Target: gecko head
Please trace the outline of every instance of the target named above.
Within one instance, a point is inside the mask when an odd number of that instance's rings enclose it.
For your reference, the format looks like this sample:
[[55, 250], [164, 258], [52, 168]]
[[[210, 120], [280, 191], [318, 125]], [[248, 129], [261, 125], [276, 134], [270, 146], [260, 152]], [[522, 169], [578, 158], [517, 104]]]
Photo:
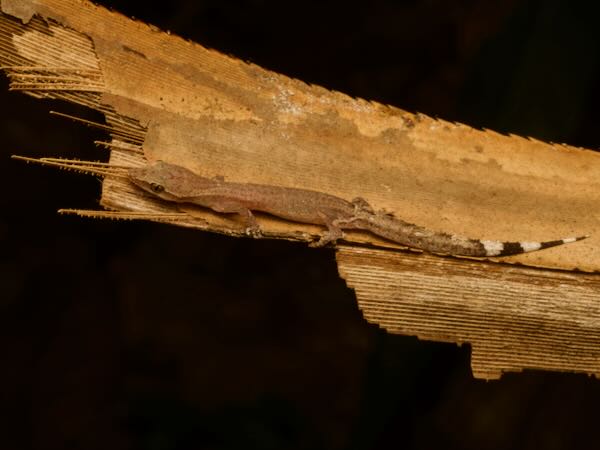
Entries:
[[204, 179], [208, 182], [213, 181], [202, 177], [183, 167], [167, 163], [163, 161], [157, 161], [142, 167], [129, 169], [128, 176], [132, 183], [155, 196], [168, 201], [183, 201], [187, 198], [193, 197], [194, 193], [204, 186], [199, 186]]

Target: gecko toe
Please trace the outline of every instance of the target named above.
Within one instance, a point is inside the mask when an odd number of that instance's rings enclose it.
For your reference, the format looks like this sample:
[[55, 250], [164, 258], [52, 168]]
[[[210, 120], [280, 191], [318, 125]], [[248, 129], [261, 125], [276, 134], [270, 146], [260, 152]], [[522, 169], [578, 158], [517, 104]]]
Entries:
[[324, 236], [316, 240], [314, 240], [309, 243], [309, 247], [314, 248], [321, 248], [326, 246], [331, 243], [335, 243], [335, 241]]
[[256, 227], [246, 227], [244, 231], [247, 236], [254, 238], [258, 238], [262, 236], [262, 232], [261, 232], [260, 228]]

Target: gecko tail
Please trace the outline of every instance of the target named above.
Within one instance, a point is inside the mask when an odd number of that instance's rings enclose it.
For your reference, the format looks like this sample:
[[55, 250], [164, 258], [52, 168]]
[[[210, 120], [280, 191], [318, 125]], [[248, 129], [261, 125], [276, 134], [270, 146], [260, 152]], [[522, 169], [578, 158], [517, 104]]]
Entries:
[[534, 242], [529, 241], [517, 242], [506, 242], [486, 240], [482, 240], [480, 241], [484, 248], [486, 256], [507, 256], [536, 251], [548, 248], [579, 241], [588, 238], [589, 234], [584, 236], [564, 238], [563, 239], [543, 242]]

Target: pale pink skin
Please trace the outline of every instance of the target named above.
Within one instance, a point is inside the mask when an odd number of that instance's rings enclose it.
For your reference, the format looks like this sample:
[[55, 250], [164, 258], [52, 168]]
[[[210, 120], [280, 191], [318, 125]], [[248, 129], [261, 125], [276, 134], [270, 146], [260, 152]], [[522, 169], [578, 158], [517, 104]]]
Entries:
[[209, 208], [220, 213], [236, 213], [244, 218], [248, 232], [256, 233], [260, 230], [251, 211], [258, 211], [291, 221], [326, 226], [328, 231], [315, 245], [321, 246], [343, 237], [342, 229], [356, 229], [365, 230], [396, 243], [435, 253], [469, 256], [503, 256], [534, 251], [583, 239], [587, 236], [544, 242], [518, 242], [482, 241], [433, 231], [403, 221], [383, 212], [374, 212], [365, 200], [358, 198], [350, 202], [338, 197], [317, 191], [295, 188], [247, 183], [235, 183], [200, 176], [184, 167], [158, 161], [144, 167], [128, 169], [128, 177], [133, 183], [154, 196], [170, 202], [187, 203]]

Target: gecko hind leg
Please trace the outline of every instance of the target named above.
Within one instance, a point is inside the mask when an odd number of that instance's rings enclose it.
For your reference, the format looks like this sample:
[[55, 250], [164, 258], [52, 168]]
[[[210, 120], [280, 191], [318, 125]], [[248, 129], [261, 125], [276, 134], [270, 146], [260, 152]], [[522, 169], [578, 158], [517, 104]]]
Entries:
[[385, 209], [381, 209], [376, 212], [373, 208], [364, 198], [360, 197], [356, 197], [351, 202], [355, 209], [355, 214], [363, 212], [374, 215], [380, 215], [390, 217], [394, 217], [394, 212], [386, 211]]
[[372, 207], [364, 198], [360, 197], [357, 197], [352, 200], [352, 204], [355, 208], [355, 213], [358, 212], [366, 212], [371, 214], [375, 213], [373, 208]]
[[331, 243], [335, 244], [337, 240], [343, 238], [344, 234], [338, 223], [338, 219], [332, 219], [324, 214], [320, 213], [319, 214], [328, 230], [316, 241], [311, 242], [308, 246], [317, 248], [319, 247], [323, 247], [328, 244]]

